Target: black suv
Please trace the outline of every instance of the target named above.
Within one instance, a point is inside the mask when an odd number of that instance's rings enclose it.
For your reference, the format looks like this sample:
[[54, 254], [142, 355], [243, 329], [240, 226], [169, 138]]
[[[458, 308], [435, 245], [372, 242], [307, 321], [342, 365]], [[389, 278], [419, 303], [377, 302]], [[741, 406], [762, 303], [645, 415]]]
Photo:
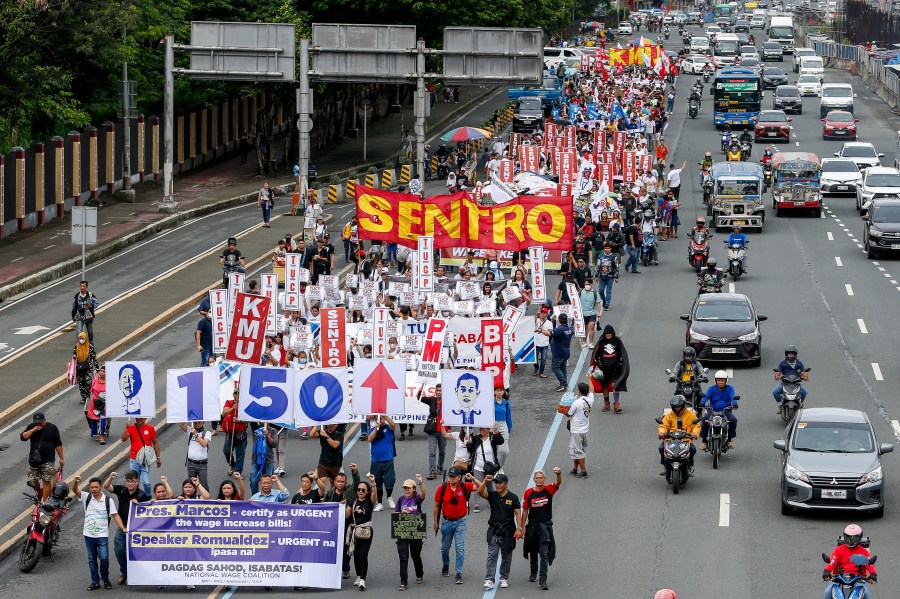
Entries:
[[524, 96], [518, 99], [514, 113], [513, 120], [513, 132], [526, 132], [530, 133], [536, 129], [543, 126], [543, 111], [541, 98], [534, 96]]
[[763, 43], [760, 54], [762, 61], [766, 61], [775, 60], [780, 62], [784, 62], [782, 47], [778, 42], [767, 41]]
[[774, 90], [773, 105], [773, 109], [779, 109], [785, 112], [793, 112], [798, 114], [802, 114], [802, 100], [798, 88], [793, 85], [780, 85]]
[[893, 195], [885, 197], [876, 197], [869, 203], [868, 208], [863, 217], [864, 227], [864, 247], [868, 258], [872, 259], [882, 252], [900, 252], [900, 196]]

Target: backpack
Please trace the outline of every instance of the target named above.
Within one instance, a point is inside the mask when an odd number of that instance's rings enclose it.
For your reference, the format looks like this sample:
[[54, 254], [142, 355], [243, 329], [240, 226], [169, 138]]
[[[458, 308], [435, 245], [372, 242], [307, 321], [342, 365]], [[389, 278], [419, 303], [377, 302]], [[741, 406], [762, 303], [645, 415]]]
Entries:
[[[105, 500], [105, 507], [107, 514], [107, 524], [109, 525], [111, 520], [111, 516], [110, 503], [111, 503], [109, 495], [104, 494]], [[85, 502], [84, 507], [86, 512], [93, 496], [89, 494], [89, 495]]]
[[[439, 494], [440, 496], [438, 513], [440, 518], [442, 515], [442, 507], [444, 502], [444, 498], [446, 490], [449, 486], [449, 483], [445, 482], [439, 486]], [[471, 493], [465, 485], [464, 481], [460, 481], [460, 485], [463, 491], [466, 503], [468, 505]]]

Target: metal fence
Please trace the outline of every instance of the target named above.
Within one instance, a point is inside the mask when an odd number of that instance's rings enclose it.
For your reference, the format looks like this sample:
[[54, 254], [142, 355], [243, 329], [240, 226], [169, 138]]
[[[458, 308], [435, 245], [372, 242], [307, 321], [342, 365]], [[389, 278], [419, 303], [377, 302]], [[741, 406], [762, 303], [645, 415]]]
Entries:
[[870, 55], [863, 46], [839, 44], [829, 41], [824, 41], [808, 35], [803, 30], [799, 31], [798, 47], [813, 47], [817, 55], [837, 61], [845, 61], [847, 64], [835, 64], [835, 66], [848, 68], [852, 74], [861, 76], [868, 84], [873, 86], [876, 92], [893, 108], [900, 108], [900, 79], [896, 70], [884, 64], [884, 60], [877, 58], [874, 54]]
[[881, 45], [897, 43], [900, 39], [900, 14], [887, 12], [875, 5], [869, 4], [864, 0], [847, 0], [846, 9], [846, 36], [852, 42], [864, 44], [868, 42], [877, 42]]

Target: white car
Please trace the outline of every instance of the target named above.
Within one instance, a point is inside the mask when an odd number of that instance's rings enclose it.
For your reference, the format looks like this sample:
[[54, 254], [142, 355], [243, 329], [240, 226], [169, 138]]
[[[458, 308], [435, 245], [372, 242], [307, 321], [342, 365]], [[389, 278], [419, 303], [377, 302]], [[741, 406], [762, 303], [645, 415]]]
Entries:
[[799, 69], [800, 60], [804, 57], [809, 56], [816, 56], [814, 49], [810, 48], [795, 48], [794, 53], [794, 62], [792, 68], [793, 72], [797, 73]]
[[800, 58], [799, 71], [798, 71], [800, 75], [816, 75], [822, 83], [824, 76], [824, 64], [822, 58], [818, 56], [809, 56]]
[[682, 72], [693, 74], [702, 74], [704, 67], [711, 62], [704, 56], [700, 55], [692, 55], [694, 56], [689, 56], [682, 61]]
[[821, 80], [815, 75], [801, 75], [798, 79], [796, 84], [801, 96], [821, 96], [822, 88]]
[[862, 176], [855, 162], [848, 158], [824, 158], [821, 162], [820, 189], [823, 196], [827, 194], [846, 193], [855, 193]]
[[706, 53], [707, 54], [711, 52], [711, 48], [709, 40], [705, 37], [695, 35], [691, 37], [689, 47], [689, 51], [692, 52]]
[[866, 169], [868, 167], [877, 167], [881, 166], [880, 159], [885, 155], [876, 151], [873, 144], [865, 142], [845, 142], [839, 152], [834, 153], [835, 157], [851, 159], [857, 165], [860, 170]]
[[618, 27], [616, 34], [619, 35], [629, 35], [633, 34], [633, 29], [631, 23], [625, 22], [621, 22]]
[[872, 166], [864, 170], [862, 174], [862, 179], [856, 190], [857, 203], [857, 208], [861, 213], [868, 208], [868, 204], [876, 194], [895, 195], [900, 195], [900, 171], [892, 167]]
[[755, 15], [751, 17], [750, 24], [750, 29], [765, 29], [765, 16]]
[[752, 57], [760, 59], [759, 53], [756, 46], [750, 45], [743, 45], [740, 49], [740, 57], [742, 61], [744, 57]]

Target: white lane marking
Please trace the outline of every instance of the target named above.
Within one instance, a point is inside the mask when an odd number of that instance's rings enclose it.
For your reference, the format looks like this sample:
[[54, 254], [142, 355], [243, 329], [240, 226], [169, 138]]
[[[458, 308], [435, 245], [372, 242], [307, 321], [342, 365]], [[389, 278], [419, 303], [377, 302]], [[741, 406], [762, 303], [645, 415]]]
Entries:
[[720, 496], [720, 501], [719, 505], [720, 509], [719, 518], [719, 527], [728, 527], [730, 523], [730, 496], [726, 493], [722, 493]]
[[883, 381], [884, 380], [880, 367], [878, 363], [872, 363], [871, 365], [874, 373], [875, 379], [875, 380], [879, 381]]
[[[861, 249], [863, 249], [863, 245], [859, 243], [857, 243], [857, 247]], [[863, 253], [865, 253], [864, 251]]]
[[868, 334], [868, 331], [866, 326], [864, 320], [860, 318], [861, 319], [857, 319], [857, 323], [861, 333], [864, 334]]
[[833, 219], [835, 220], [835, 222], [839, 223], [843, 222], [839, 219], [837, 218]]
[[858, 239], [854, 238], [851, 234], [851, 241], [855, 243], [858, 243]]
[[849, 296], [853, 296], [854, 294], [852, 287], [850, 284], [845, 284], [845, 288], [848, 295]]
[[24, 259], [24, 255], [23, 257], [20, 257], [10, 260], [10, 262], [15, 262]]
[[830, 232], [827, 232], [827, 236], [828, 240], [833, 241], [834, 239], [832, 232], [828, 231]]
[[733, 368], [726, 368], [725, 371], [729, 379], [732, 379], [734, 376]]
[[893, 279], [891, 279], [890, 282], [892, 284], [897, 285], [897, 281]]
[[799, 147], [800, 143], [799, 145], [799, 142], [795, 142], [795, 145]]
[[834, 257], [835, 262], [838, 267], [839, 267], [843, 266], [842, 261], [840, 257]]
[[887, 278], [889, 278], [893, 276], [889, 273], [883, 273], [883, 275]]
[[110, 224], [111, 224], [112, 221], [108, 221], [103, 223], [102, 222], [101, 226], [106, 226]]
[[49, 246], [48, 246], [42, 249], [47, 250], [57, 246], [54, 244]]
[[872, 263], [874, 266], [878, 266], [881, 264], [877, 261], [872, 261]]
[[890, 420], [891, 424], [895, 437], [899, 442], [900, 440], [900, 421], [896, 420]]
[[733, 283], [728, 283], [729, 293], [735, 293], [735, 284]]
[[823, 212], [821, 215], [822, 220], [823, 219], [827, 218], [826, 217], [826, 216]]
[[877, 267], [880, 272], [885, 272], [885, 267], [877, 266], [879, 267]]

